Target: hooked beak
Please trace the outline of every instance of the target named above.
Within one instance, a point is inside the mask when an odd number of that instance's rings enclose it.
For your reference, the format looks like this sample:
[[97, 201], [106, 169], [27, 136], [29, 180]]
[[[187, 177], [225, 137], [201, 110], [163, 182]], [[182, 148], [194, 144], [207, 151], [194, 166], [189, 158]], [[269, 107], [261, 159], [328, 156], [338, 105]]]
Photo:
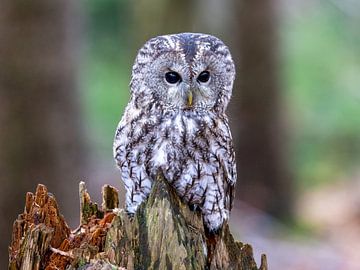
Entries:
[[190, 108], [192, 106], [193, 102], [193, 94], [191, 90], [188, 92], [187, 99], [187, 104]]

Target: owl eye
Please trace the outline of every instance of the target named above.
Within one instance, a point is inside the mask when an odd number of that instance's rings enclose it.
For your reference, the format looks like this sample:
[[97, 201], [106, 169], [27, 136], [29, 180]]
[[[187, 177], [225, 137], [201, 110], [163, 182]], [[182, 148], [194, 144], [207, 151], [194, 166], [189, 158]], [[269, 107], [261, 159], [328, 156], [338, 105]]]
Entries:
[[204, 71], [200, 73], [197, 79], [199, 82], [204, 83], [208, 82], [210, 78], [210, 73], [208, 71]]
[[166, 73], [165, 74], [165, 79], [168, 83], [173, 84], [174, 84], [181, 81], [181, 77], [177, 72], [171, 71]]

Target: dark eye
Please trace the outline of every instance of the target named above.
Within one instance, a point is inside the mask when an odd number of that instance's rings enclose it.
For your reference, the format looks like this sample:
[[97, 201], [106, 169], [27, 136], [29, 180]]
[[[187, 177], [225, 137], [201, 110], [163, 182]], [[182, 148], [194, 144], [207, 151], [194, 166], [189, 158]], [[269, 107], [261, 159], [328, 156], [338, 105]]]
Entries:
[[172, 71], [165, 73], [165, 79], [168, 83], [173, 84], [177, 83], [177, 82], [181, 81], [181, 76], [176, 72]]
[[197, 79], [199, 82], [204, 83], [208, 82], [210, 78], [210, 73], [208, 71], [204, 71], [200, 73]]

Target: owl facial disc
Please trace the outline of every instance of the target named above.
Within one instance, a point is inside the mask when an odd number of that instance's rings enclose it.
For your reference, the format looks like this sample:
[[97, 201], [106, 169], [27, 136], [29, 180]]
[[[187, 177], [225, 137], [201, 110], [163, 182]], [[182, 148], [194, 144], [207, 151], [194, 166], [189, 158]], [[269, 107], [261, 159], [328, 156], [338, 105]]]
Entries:
[[167, 110], [213, 110], [219, 113], [224, 113], [231, 96], [233, 83], [235, 75], [235, 68], [229, 51], [226, 45], [216, 37], [209, 35], [197, 33], [182, 33], [162, 36], [151, 39], [139, 50], [133, 69], [131, 85], [131, 94], [137, 97], [134, 101], [137, 107], [141, 108], [152, 106], [154, 101], [160, 106]]

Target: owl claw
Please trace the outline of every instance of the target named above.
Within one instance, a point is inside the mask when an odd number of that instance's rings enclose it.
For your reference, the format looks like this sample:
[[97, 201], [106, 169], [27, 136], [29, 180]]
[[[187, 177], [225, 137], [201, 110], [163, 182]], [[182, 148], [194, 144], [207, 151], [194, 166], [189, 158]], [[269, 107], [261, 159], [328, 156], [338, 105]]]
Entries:
[[200, 211], [201, 210], [199, 206], [196, 204], [189, 204], [189, 209], [193, 212]]
[[222, 228], [222, 226], [221, 226], [217, 228], [209, 229], [205, 224], [204, 228], [205, 226], [205, 235], [210, 238], [214, 237], [218, 235], [220, 235]]
[[135, 213], [131, 212], [130, 212], [126, 210], [126, 213], [129, 219], [133, 219], [135, 215]]

